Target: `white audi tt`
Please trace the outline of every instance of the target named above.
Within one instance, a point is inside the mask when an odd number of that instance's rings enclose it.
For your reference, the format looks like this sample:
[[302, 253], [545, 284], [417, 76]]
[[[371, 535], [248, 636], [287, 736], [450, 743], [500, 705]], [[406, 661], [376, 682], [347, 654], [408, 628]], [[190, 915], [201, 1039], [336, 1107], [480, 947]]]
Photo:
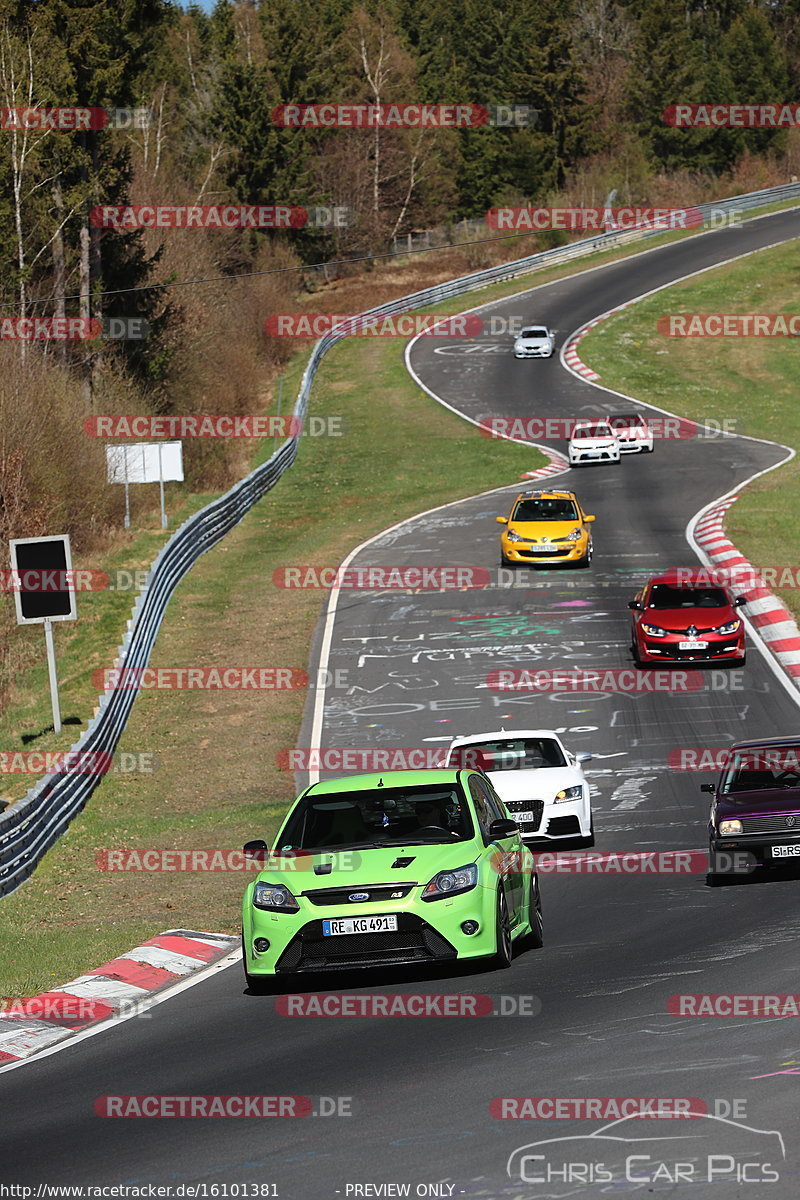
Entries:
[[458, 737], [448, 747], [446, 766], [480, 767], [486, 772], [513, 819], [518, 823], [523, 842], [543, 844], [568, 841], [573, 846], [593, 846], [594, 842], [590, 790], [581, 766], [593, 756], [588, 753], [571, 754], [553, 731], [546, 730], [501, 731]]

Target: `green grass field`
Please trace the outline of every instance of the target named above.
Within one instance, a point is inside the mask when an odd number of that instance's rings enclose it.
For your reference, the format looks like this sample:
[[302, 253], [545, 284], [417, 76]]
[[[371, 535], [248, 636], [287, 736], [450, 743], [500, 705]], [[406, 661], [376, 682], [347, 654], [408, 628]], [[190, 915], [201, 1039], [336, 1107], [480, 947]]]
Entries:
[[[109, 774], [79, 817], [26, 884], [0, 904], [2, 995], [25, 996], [67, 980], [170, 926], [236, 932], [244, 877], [238, 874], [108, 872], [97, 869], [97, 852], [123, 847], [236, 848], [249, 837], [270, 835], [294, 794], [294, 779], [275, 765], [278, 751], [295, 744], [305, 697], [304, 692], [143, 692], [136, 701], [118, 756], [150, 755], [152, 771]], [[310, 413], [342, 417], [343, 437], [306, 438], [294, 468], [227, 538], [195, 566], [170, 603], [151, 666], [307, 666], [309, 640], [325, 596], [313, 591], [288, 591], [273, 586], [272, 571], [285, 564], [336, 565], [356, 544], [394, 522], [424, 509], [511, 482], [543, 461], [537, 451], [489, 440], [422, 394], [404, 371], [401, 342], [352, 340], [336, 347], [326, 359], [314, 390]], [[713, 368], [693, 344], [670, 349], [665, 378], [665, 349], [639, 307], [609, 321], [582, 343], [582, 353], [613, 385], [678, 412], [742, 416], [741, 420], [796, 424], [789, 398], [797, 364], [785, 362], [779, 413], [773, 413], [775, 357], [757, 363], [760, 419], [752, 404], [751, 365], [716, 357]], [[79, 623], [57, 631], [63, 714], [86, 722], [97, 699], [91, 671], [110, 666], [134, 600], [131, 593], [81, 595]], [[0, 722], [4, 748], [66, 749], [77, 736], [78, 726], [66, 726], [61, 738], [44, 732], [51, 720], [43, 661], [21, 675]], [[102, 563], [103, 570], [146, 568], [165, 539], [160, 530], [149, 530]], [[768, 262], [783, 290], [769, 292], [769, 311], [789, 303], [798, 257], [780, 249]], [[574, 263], [487, 290], [461, 303], [479, 303], [575, 272]], [[790, 467], [767, 501], [781, 517], [792, 514], [797, 477]], [[295, 396], [307, 355], [295, 355], [287, 372], [284, 397]], [[769, 538], [772, 516], [751, 502], [751, 532]], [[212, 497], [190, 495], [172, 515], [172, 528]], [[581, 260], [580, 270], [636, 252], [636, 247]], [[7, 776], [5, 794], [20, 796], [25, 782]], [[752, 288], [758, 287], [756, 259], [740, 269], [753, 271]], [[713, 302], [726, 308], [726, 282]], [[789, 355], [791, 344], [771, 350]], [[688, 308], [703, 308], [693, 297]]]
[[[800, 341], [789, 337], [667, 337], [658, 332], [657, 321], [664, 313], [790, 313], [800, 311], [800, 242], [794, 242], [743, 258], [660, 292], [603, 321], [581, 341], [580, 357], [600, 375], [600, 384], [698, 421], [726, 422], [731, 431], [800, 448]], [[800, 564], [795, 534], [800, 508], [800, 458], [795, 460], [753, 482], [726, 515], [725, 528], [734, 545], [756, 566]], [[800, 618], [800, 596], [795, 588], [777, 591], [794, 616]]]

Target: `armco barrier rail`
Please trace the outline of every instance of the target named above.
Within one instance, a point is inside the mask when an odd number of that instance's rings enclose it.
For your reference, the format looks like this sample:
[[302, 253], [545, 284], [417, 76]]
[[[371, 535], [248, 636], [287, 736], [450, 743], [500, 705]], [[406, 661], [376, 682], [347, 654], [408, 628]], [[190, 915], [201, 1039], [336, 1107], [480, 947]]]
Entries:
[[[146, 666], [171, 594], [199, 557], [222, 539], [275, 484], [294, 461], [299, 449], [299, 433], [286, 441], [272, 457], [222, 496], [189, 518], [167, 541], [152, 566], [145, 587], [135, 603], [128, 629], [114, 666], [138, 670]], [[19, 887], [86, 803], [103, 776], [53, 772], [42, 778], [26, 797], [0, 816], [0, 897]], [[562, 263], [593, 251], [652, 236], [652, 228], [642, 227], [622, 232], [613, 231], [477, 272], [376, 307], [363, 315], [390, 315], [440, 303], [491, 283], [502, 282], [546, 266]], [[132, 688], [107, 690], [85, 732], [71, 748], [73, 754], [114, 754], [138, 691]], [[800, 197], [800, 182], [749, 194], [698, 207], [706, 220]], [[305, 370], [293, 413], [304, 424], [312, 385], [319, 363], [330, 348], [348, 333], [334, 330], [316, 343]]]

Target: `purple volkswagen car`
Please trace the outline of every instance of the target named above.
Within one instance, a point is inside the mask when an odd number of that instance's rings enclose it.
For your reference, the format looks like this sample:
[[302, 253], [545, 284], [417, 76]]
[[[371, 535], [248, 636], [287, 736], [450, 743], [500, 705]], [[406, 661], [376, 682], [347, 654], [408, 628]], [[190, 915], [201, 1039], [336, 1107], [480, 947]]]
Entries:
[[703, 784], [701, 790], [712, 795], [709, 823], [709, 884], [719, 883], [727, 875], [752, 870], [754, 866], [776, 866], [800, 862], [800, 736], [792, 738], [780, 738], [738, 742], [731, 747], [717, 784]]

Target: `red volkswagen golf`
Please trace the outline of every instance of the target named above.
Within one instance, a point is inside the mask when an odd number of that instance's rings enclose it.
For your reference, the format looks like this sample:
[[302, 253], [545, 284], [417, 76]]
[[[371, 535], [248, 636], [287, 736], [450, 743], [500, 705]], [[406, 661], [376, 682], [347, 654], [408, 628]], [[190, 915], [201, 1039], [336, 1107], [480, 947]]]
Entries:
[[746, 657], [745, 626], [736, 609], [746, 603], [744, 596], [733, 597], [725, 587], [707, 584], [707, 572], [684, 569], [654, 576], [628, 605], [631, 612], [631, 649], [638, 667], [663, 662], [676, 662], [720, 660], [743, 665]]

